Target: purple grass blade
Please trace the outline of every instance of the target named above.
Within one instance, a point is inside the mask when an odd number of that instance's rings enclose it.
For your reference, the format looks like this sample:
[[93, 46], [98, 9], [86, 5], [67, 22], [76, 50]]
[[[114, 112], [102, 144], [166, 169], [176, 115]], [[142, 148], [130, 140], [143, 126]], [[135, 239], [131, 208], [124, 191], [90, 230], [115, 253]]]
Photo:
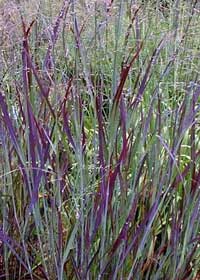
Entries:
[[142, 48], [143, 44], [141, 42], [140, 46], [133, 56], [130, 62], [127, 61], [121, 72], [120, 77], [120, 82], [117, 88], [116, 94], [115, 94], [113, 102], [113, 108], [111, 109], [116, 109], [117, 106], [120, 100], [123, 90], [124, 86], [128, 76], [130, 70], [134, 63], [138, 57]]
[[52, 53], [54, 46], [55, 45], [59, 35], [59, 31], [61, 22], [64, 16], [69, 8], [69, 1], [65, 0], [63, 3], [62, 7], [54, 25], [52, 34], [51, 35], [51, 42], [49, 42], [49, 44], [45, 57], [44, 62], [44, 66], [47, 71], [50, 71], [52, 68], [53, 67], [52, 62]]
[[190, 278], [191, 276], [192, 269], [191, 265], [192, 261], [194, 255], [198, 249], [196, 248], [198, 248], [198, 244], [195, 244], [194, 248], [192, 249], [190, 253], [187, 257], [185, 263], [186, 263], [185, 266], [186, 269], [184, 269], [185, 272], [182, 278], [180, 279], [182, 280], [186, 280]]
[[[194, 206], [192, 216], [190, 222], [190, 228], [192, 229], [194, 225], [194, 224], [198, 219], [200, 212], [200, 190], [198, 193], [198, 197], [196, 202]], [[195, 238], [192, 233], [191, 231], [191, 239], [194, 239]]]
[[7, 106], [5, 102], [5, 95], [0, 90], [0, 104], [2, 111], [2, 118], [4, 122], [4, 123], [7, 128], [8, 129], [11, 140], [19, 158], [21, 160], [21, 164], [22, 162], [20, 154], [21, 156], [20, 148], [18, 142], [17, 137], [15, 133], [14, 126], [13, 128], [12, 122], [9, 115]]
[[200, 86], [198, 86], [197, 90], [194, 92], [192, 100], [193, 104], [191, 107], [190, 111], [188, 113], [185, 117], [183, 121], [182, 127], [182, 131], [186, 131], [189, 127], [195, 124], [195, 117], [199, 110], [200, 110], [200, 106], [199, 105], [196, 109], [195, 106], [196, 102], [197, 102], [200, 95]]
[[[178, 174], [175, 178], [172, 184], [171, 183], [171, 188], [177, 188], [180, 182], [181, 184], [182, 180], [182, 179], [186, 177], [190, 170], [191, 164], [189, 164], [191, 163], [187, 164], [181, 173], [182, 174]], [[197, 159], [200, 155], [200, 149], [197, 153], [196, 151], [195, 158]]]
[[144, 93], [144, 92], [149, 80], [150, 80], [150, 73], [151, 69], [155, 64], [162, 49], [165, 42], [164, 39], [162, 39], [155, 50], [154, 51], [146, 69], [145, 73], [140, 86], [138, 90], [138, 92], [134, 100], [131, 105], [131, 106], [133, 109], [137, 107], [141, 100]]
[[[143, 136], [143, 140], [144, 142], [147, 136], [149, 127], [153, 112], [154, 104], [156, 100], [156, 95], [158, 94], [159, 90], [159, 86], [158, 84], [154, 90], [151, 101], [149, 108], [148, 114], [145, 122]], [[159, 84], [162, 81], [165, 76], [169, 73], [170, 69], [170, 67], [174, 61], [175, 57], [172, 57], [165, 68], [160, 77], [160, 79]], [[159, 121], [159, 125], [161, 123], [161, 119], [160, 121], [161, 116], [161, 112], [158, 112], [159, 116], [158, 117]], [[159, 126], [159, 132], [160, 130], [160, 125]]]
[[17, 248], [21, 250], [22, 252], [23, 250], [23, 249], [18, 243], [13, 240], [5, 233], [1, 230], [0, 231], [0, 239], [11, 251], [16, 257], [18, 260], [26, 270], [30, 272], [30, 271], [28, 267], [17, 252], [16, 252], [15, 248]]
[[100, 171], [100, 179], [101, 191], [102, 199], [104, 200], [106, 193], [106, 177], [105, 164], [104, 153], [105, 139], [103, 123], [102, 106], [102, 97], [99, 93], [96, 98], [96, 108], [98, 123], [98, 128], [99, 146], [99, 153]]
[[129, 147], [128, 146], [128, 141], [129, 140], [125, 139], [125, 143], [123, 145], [122, 150], [119, 157], [118, 161], [115, 168], [114, 167], [114, 171], [110, 170], [108, 178], [108, 183], [109, 193], [108, 204], [111, 205], [111, 202], [113, 194], [115, 183], [117, 177], [120, 171], [121, 164], [122, 164], [125, 159], [126, 159]]
[[96, 109], [98, 124], [98, 128], [99, 148], [99, 154], [100, 176], [100, 187], [96, 195], [96, 199], [94, 208], [96, 212], [96, 217], [95, 224], [93, 232], [93, 238], [101, 222], [103, 213], [105, 209], [106, 197], [106, 189], [107, 185], [106, 180], [106, 170], [104, 154], [105, 139], [103, 123], [102, 106], [102, 95], [100, 94], [96, 96]]
[[69, 121], [68, 112], [66, 110], [66, 99], [63, 105], [62, 113], [63, 115], [63, 119], [64, 123], [63, 124], [63, 128], [68, 138], [69, 142], [72, 146], [75, 152], [76, 148], [76, 145], [72, 135], [71, 130], [69, 125]]
[[67, 83], [65, 93], [63, 100], [60, 105], [60, 110], [58, 116], [60, 116], [63, 112], [64, 109], [65, 111], [67, 101], [69, 96], [71, 92], [72, 87], [72, 83], [73, 79], [71, 77]]
[[93, 85], [91, 80], [91, 76], [89, 70], [86, 66], [87, 65], [86, 58], [86, 52], [83, 44], [81, 38], [81, 32], [79, 29], [78, 22], [75, 10], [74, 9], [74, 3], [73, 3], [72, 7], [74, 19], [74, 29], [75, 37], [77, 48], [80, 54], [81, 60], [83, 65], [83, 69], [84, 77], [86, 82], [87, 88], [88, 91], [92, 102], [95, 102], [94, 97], [94, 90]]
[[[158, 210], [159, 201], [159, 197], [158, 197], [146, 215], [141, 223], [138, 228], [137, 228], [132, 240], [128, 246], [125, 250], [125, 251], [121, 257], [121, 259], [119, 267], [123, 267], [122, 266], [128, 255], [133, 248], [133, 247], [138, 248], [140, 244], [138, 241], [142, 234], [145, 230], [145, 227], [147, 230], [152, 223]], [[145, 236], [145, 233], [144, 234]]]
[[27, 50], [27, 54], [29, 52], [29, 48], [27, 38], [24, 38], [23, 42], [22, 57], [22, 62], [23, 68], [22, 72], [23, 80], [24, 91], [26, 103], [27, 115], [28, 119], [29, 135], [29, 140], [30, 150], [31, 162], [33, 177], [33, 189], [35, 186], [35, 178], [37, 177], [36, 162], [35, 148], [36, 144], [36, 140], [37, 136], [34, 126], [32, 115], [32, 111], [31, 106], [29, 102], [29, 96], [28, 98], [29, 92], [29, 90], [31, 86], [29, 77], [31, 72], [27, 61], [27, 58], [25, 50]]
[[26, 170], [23, 159], [22, 158], [21, 148], [20, 148], [16, 134], [11, 120], [9, 115], [7, 106], [5, 102], [5, 96], [0, 90], [0, 106], [2, 110], [2, 117], [4, 124], [7, 129], [8, 130], [11, 141], [15, 149], [17, 156], [19, 160], [19, 166], [21, 171], [28, 190], [29, 190], [29, 182]]
[[[32, 170], [31, 171], [33, 175], [33, 187], [31, 197], [31, 207], [35, 207], [33, 206], [38, 202], [39, 192], [39, 186], [42, 173], [40, 167], [39, 175], [38, 172], [36, 161], [36, 148], [40, 149], [40, 144], [38, 141], [38, 135], [37, 128], [35, 124], [36, 120], [33, 114], [30, 102], [29, 101], [29, 93], [31, 85], [30, 83], [31, 79], [29, 77], [31, 73], [32, 75], [30, 62], [28, 58], [29, 57], [30, 57], [29, 49], [29, 45], [27, 35], [30, 31], [30, 28], [25, 34], [24, 36], [22, 53], [23, 75], [23, 81], [27, 112], [29, 132], [29, 137], [30, 153]], [[24, 26], [25, 29], [25, 23], [23, 26]]]
[[19, 115], [21, 115], [22, 123], [25, 127], [26, 122], [25, 120], [25, 116], [23, 108], [22, 101], [20, 95], [20, 91], [19, 86], [15, 80], [16, 85], [16, 89], [17, 99], [19, 106]]
[[79, 100], [78, 101], [79, 105], [80, 119], [81, 129], [82, 135], [81, 140], [82, 152], [84, 152], [86, 147], [86, 136], [84, 126], [83, 110], [82, 109], [84, 105], [82, 100], [81, 97], [82, 96], [79, 96]]
[[126, 145], [126, 128], [127, 124], [126, 126], [127, 120], [127, 112], [124, 99], [124, 96], [122, 95], [120, 103], [120, 118], [122, 129], [123, 145]]
[[50, 90], [50, 85], [45, 85], [44, 80], [41, 78], [40, 78], [37, 70], [33, 63], [31, 58], [27, 50], [25, 50], [27, 58], [29, 64], [31, 69], [32, 69], [34, 75], [40, 89], [41, 98], [42, 97], [43, 97], [48, 106], [51, 113], [54, 119], [56, 118], [55, 113], [48, 99], [48, 97]]
[[132, 206], [127, 217], [125, 222], [118, 236], [114, 242], [110, 251], [111, 258], [112, 256], [116, 251], [120, 245], [123, 241], [126, 241], [127, 237], [127, 235], [130, 223], [133, 221], [136, 213], [138, 200], [138, 196], [135, 196], [134, 200], [133, 201]]

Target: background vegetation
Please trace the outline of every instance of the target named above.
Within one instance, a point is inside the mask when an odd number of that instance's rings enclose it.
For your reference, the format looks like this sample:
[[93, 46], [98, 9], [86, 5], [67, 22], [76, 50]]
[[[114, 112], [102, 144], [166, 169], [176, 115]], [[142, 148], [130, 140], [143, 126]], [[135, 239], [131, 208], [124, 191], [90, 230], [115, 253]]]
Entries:
[[200, 136], [200, 85], [199, 80], [200, 58], [200, 8], [199, 1], [170, 0], [166, 1], [115, 0], [111, 1], [66, 1], [1, 1], [0, 26], [0, 179], [0, 279], [17, 279], [134, 279], [173, 280], [200, 279]]

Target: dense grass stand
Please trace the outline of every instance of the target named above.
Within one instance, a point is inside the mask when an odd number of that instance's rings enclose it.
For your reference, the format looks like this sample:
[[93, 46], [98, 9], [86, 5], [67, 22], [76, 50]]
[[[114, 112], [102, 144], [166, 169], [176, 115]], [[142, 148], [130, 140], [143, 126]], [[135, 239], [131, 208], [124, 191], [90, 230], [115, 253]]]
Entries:
[[199, 52], [200, 36], [200, 8], [199, 1], [170, 0], [166, 1], [101, 0], [91, 1], [59, 0], [11, 1], [0, 1], [0, 200], [0, 279], [11, 280], [36, 279], [57, 280], [95, 280], [117, 279], [140, 280], [196, 280], [200, 279], [200, 102]]

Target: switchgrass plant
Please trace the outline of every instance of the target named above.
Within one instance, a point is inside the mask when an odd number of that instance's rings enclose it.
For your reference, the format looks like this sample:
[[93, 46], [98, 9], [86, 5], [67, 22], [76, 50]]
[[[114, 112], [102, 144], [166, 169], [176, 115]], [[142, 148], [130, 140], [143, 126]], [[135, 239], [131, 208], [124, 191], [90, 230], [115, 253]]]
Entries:
[[[52, 1], [16, 2], [15, 7], [16, 21], [11, 30], [4, 30], [4, 37], [1, 41], [0, 136], [0, 279], [59, 279], [158, 279], [173, 280], [200, 279], [200, 226], [199, 222], [200, 206], [200, 155], [199, 126], [200, 122], [199, 41], [200, 7], [198, 1], [131, 1], [65, 1], [56, 4]], [[12, 44], [12, 32], [17, 35], [17, 43]], [[30, 8], [33, 4], [36, 9]]]

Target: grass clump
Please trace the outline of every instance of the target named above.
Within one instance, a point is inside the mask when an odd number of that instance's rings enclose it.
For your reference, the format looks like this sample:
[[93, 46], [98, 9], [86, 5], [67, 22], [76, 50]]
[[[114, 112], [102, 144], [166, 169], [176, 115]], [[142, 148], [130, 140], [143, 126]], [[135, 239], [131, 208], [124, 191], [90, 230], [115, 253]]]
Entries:
[[140, 279], [167, 279], [171, 280], [198, 279], [200, 275], [200, 258], [199, 251], [200, 229], [199, 219], [200, 203], [200, 152], [199, 129], [200, 118], [199, 49], [199, 1], [120, 1], [58, 1], [32, 1], [11, 3], [7, 11], [14, 16], [5, 16], [5, 9], [1, 8], [1, 22], [8, 20], [1, 32], [1, 38], [0, 125], [0, 265], [0, 278], [5, 279]]

